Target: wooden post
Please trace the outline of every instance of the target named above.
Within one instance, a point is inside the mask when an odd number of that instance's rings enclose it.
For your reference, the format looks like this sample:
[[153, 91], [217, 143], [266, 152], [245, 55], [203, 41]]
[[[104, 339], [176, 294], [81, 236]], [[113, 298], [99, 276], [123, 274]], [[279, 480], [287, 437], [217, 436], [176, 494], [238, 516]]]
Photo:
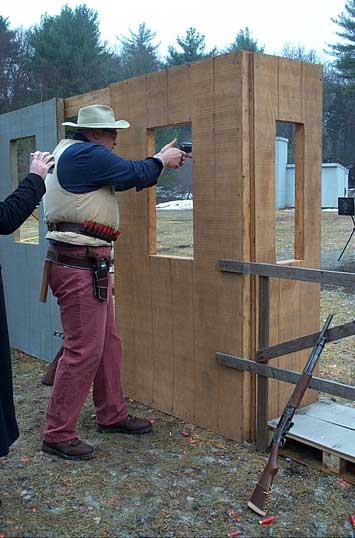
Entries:
[[[267, 427], [268, 415], [268, 378], [259, 374], [257, 377], [257, 409], [256, 432], [256, 449], [261, 451], [266, 449], [268, 445]], [[258, 350], [269, 346], [269, 320], [270, 286], [269, 277], [261, 276], [259, 278], [259, 300], [258, 323]]]

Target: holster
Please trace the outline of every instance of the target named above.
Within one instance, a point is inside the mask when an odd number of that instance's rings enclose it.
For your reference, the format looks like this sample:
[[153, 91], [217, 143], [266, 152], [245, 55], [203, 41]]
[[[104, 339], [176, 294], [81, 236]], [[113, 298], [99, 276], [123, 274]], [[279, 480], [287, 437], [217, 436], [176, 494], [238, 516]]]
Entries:
[[110, 265], [110, 260], [105, 257], [91, 256], [91, 249], [88, 249], [88, 254], [92, 262], [93, 288], [94, 295], [98, 300], [107, 302], [108, 298], [109, 269]]

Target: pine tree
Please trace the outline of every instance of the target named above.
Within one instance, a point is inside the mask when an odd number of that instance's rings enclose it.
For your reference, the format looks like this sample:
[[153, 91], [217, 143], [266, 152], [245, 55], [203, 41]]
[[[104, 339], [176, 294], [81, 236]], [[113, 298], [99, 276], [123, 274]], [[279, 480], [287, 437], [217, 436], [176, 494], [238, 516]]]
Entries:
[[343, 29], [339, 31], [336, 34], [344, 40], [344, 41], [329, 45], [331, 54], [335, 57], [334, 65], [343, 79], [353, 84], [355, 83], [355, 0], [347, 0], [345, 4], [345, 11], [336, 18], [332, 20]]
[[152, 41], [156, 38], [156, 33], [151, 31], [144, 23], [140, 23], [137, 34], [130, 30], [130, 37], [124, 36], [118, 39], [121, 45], [117, 56], [120, 67], [120, 78], [125, 79], [156, 71], [160, 69], [162, 65], [157, 52], [159, 44], [154, 45]]
[[8, 18], [0, 17], [0, 112], [5, 112], [11, 109], [11, 104], [14, 98], [14, 81], [16, 77], [19, 48], [15, 31], [11, 30], [10, 31]]
[[43, 15], [39, 25], [34, 26], [30, 32], [29, 41], [32, 48], [32, 56], [31, 67], [36, 82], [42, 89], [42, 99], [48, 99], [54, 97], [66, 97], [87, 92], [106, 86], [110, 81], [109, 73], [112, 66], [112, 55], [105, 45], [100, 42], [100, 36], [97, 12], [82, 4], [72, 9], [65, 5], [58, 16]]
[[325, 156], [326, 160], [334, 160], [349, 164], [355, 162], [354, 152], [355, 142], [355, 18], [355, 0], [347, 0], [345, 4], [345, 11], [333, 20], [341, 28], [336, 34], [343, 40], [329, 45], [330, 53], [334, 58], [332, 69], [325, 71], [324, 94], [324, 146], [326, 150]]
[[166, 58], [166, 65], [167, 67], [180, 65], [198, 60], [205, 57], [214, 56], [217, 52], [216, 48], [214, 48], [210, 51], [206, 52], [205, 36], [199, 33], [196, 28], [190, 27], [186, 32], [185, 36], [178, 36], [176, 40], [182, 51], [178, 51], [175, 47], [171, 46], [168, 47], [168, 54]]
[[248, 27], [244, 27], [246, 28], [240, 30], [236, 36], [235, 40], [225, 49], [225, 52], [233, 52], [242, 50], [254, 52], [264, 52], [264, 46], [260, 46], [257, 41], [252, 36], [250, 31]]

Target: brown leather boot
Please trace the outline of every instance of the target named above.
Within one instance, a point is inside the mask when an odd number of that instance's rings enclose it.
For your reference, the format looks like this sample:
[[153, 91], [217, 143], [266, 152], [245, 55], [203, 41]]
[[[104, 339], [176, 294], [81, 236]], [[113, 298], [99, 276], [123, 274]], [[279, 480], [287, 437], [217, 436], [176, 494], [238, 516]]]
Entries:
[[115, 433], [138, 434], [143, 434], [152, 432], [153, 428], [151, 423], [147, 420], [129, 415], [128, 414], [127, 418], [117, 423], [112, 424], [108, 425], [102, 425], [98, 424], [97, 427], [98, 432], [103, 433]]
[[77, 438], [69, 440], [56, 443], [50, 443], [42, 440], [42, 450], [43, 452], [51, 455], [55, 455], [64, 459], [73, 460], [84, 460], [91, 459], [95, 457], [95, 452], [93, 447]]

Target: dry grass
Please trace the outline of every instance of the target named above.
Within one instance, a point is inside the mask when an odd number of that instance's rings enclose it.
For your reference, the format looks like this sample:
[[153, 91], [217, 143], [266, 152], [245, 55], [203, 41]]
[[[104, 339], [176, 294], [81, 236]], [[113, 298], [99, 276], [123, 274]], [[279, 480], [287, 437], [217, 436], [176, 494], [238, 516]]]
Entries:
[[313, 468], [280, 458], [280, 468], [273, 489], [272, 513], [276, 515], [276, 522], [268, 528], [258, 525], [259, 517], [247, 508], [247, 501], [268, 457], [246, 444], [237, 443], [134, 402], [130, 401], [130, 411], [155, 421], [153, 434], [137, 437], [119, 434], [103, 435], [96, 432], [94, 410], [90, 400], [86, 403], [79, 421], [80, 435], [95, 446], [97, 457], [87, 462], [69, 462], [45, 455], [40, 450], [40, 435], [49, 389], [38, 382], [45, 368], [44, 362], [13, 352], [16, 403], [21, 436], [12, 449], [8, 458], [0, 459], [0, 497], [3, 503], [0, 513], [0, 535], [11, 538], [223, 538], [233, 531], [241, 531], [243, 536], [250, 538], [272, 536], [279, 538], [348, 537], [350, 530], [348, 514], [353, 511], [355, 499], [353, 486], [336, 477], [323, 474]]

